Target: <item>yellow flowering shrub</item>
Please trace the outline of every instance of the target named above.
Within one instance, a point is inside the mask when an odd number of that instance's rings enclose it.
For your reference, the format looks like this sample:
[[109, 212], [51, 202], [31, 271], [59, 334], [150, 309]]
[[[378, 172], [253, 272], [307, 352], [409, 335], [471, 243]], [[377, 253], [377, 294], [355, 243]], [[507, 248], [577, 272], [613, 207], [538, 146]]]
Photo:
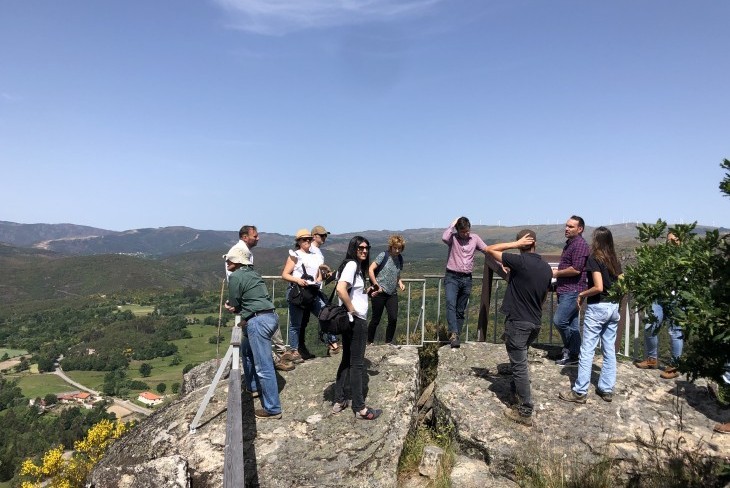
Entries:
[[75, 450], [68, 460], [63, 458], [64, 447], [60, 445], [48, 451], [43, 455], [40, 465], [36, 465], [31, 459], [26, 459], [22, 464], [20, 472], [21, 477], [25, 478], [21, 483], [21, 488], [40, 488], [45, 480], [47, 488], [79, 488], [83, 487], [85, 479], [92, 469], [99, 461], [111, 443], [123, 435], [128, 427], [126, 423], [103, 420], [90, 428], [85, 437], [74, 444]]

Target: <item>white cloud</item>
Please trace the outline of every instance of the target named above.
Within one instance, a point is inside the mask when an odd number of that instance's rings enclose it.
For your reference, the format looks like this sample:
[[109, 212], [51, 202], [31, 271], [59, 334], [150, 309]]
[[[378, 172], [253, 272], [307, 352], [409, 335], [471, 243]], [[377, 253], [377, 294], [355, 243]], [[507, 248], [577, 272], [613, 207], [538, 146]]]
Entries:
[[422, 12], [444, 0], [213, 0], [234, 15], [233, 27], [260, 34], [279, 35], [294, 31], [300, 30], [396, 19]]

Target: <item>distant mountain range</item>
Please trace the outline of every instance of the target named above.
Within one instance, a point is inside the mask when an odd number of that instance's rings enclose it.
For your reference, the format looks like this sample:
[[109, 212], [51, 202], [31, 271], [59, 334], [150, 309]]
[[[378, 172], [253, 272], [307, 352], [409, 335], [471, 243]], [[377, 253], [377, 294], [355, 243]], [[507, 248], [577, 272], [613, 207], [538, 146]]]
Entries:
[[[138, 229], [120, 232], [69, 224], [21, 224], [0, 220], [0, 304], [4, 304], [98, 294], [129, 293], [133, 291], [169, 291], [187, 286], [202, 289], [218, 289], [223, 275], [223, 262], [221, 257], [238, 239], [237, 231], [198, 230], [186, 227], [170, 227]], [[347, 245], [352, 236], [359, 234], [368, 238], [373, 246], [372, 258], [385, 249], [389, 235], [396, 233], [403, 235], [406, 240], [404, 275], [413, 277], [442, 272], [446, 261], [446, 248], [441, 241], [442, 229], [421, 228], [398, 231], [372, 230], [330, 236], [323, 250], [327, 264], [337, 266], [344, 256]], [[279, 275], [295, 236], [264, 232], [260, 229], [260, 241], [254, 251], [255, 265], [263, 275]], [[542, 254], [559, 254], [564, 244], [564, 225], [532, 225], [538, 236], [538, 251]], [[638, 244], [636, 227], [630, 223], [610, 226], [619, 250], [626, 258], [634, 254], [630, 251]], [[471, 229], [489, 244], [512, 240], [522, 227], [475, 226]], [[584, 234], [588, 240], [593, 228], [587, 228]]]

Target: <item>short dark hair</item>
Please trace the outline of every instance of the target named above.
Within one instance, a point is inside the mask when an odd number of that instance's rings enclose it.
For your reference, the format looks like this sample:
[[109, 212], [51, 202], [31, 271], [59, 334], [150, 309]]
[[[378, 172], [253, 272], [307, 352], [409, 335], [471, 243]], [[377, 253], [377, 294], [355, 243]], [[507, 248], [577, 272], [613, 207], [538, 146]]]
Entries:
[[255, 231], [257, 230], [256, 226], [252, 225], [245, 225], [240, 228], [239, 233], [239, 238], [243, 238], [243, 237], [248, 235], [251, 230]]
[[579, 227], [581, 227], [585, 229], [585, 223], [583, 218], [579, 216], [575, 215], [570, 216], [570, 220], [574, 220], [578, 222]]
[[456, 220], [456, 222], [455, 227], [457, 231], [469, 230], [471, 228], [471, 224], [468, 218], [464, 216], [463, 216]]
[[[523, 229], [517, 233], [516, 240], [520, 240], [524, 236], [528, 235], [534, 239], [536, 242], [536, 234], [533, 230], [529, 229]], [[534, 242], [531, 246], [520, 247], [520, 250], [528, 250], [535, 246]]]

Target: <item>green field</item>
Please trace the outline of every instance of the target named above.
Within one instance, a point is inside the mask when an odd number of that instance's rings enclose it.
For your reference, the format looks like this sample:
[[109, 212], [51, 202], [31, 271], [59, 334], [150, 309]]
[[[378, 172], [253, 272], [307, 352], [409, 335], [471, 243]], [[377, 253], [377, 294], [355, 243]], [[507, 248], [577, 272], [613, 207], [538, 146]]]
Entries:
[[[64, 372], [69, 378], [87, 387], [97, 391], [101, 391], [104, 383], [104, 376], [108, 373], [104, 371], [64, 371]], [[69, 385], [72, 390], [74, 388]]]
[[76, 388], [63, 381], [61, 378], [53, 374], [24, 374], [20, 375], [12, 375], [8, 378], [18, 378], [18, 385], [21, 389], [25, 397], [30, 398], [43, 397], [47, 394], [51, 393], [56, 394], [76, 390]]
[[26, 350], [18, 349], [14, 349], [4, 348], [0, 347], [0, 357], [2, 357], [7, 353], [8, 357], [11, 358], [27, 354], [28, 353]]
[[128, 305], [122, 305], [117, 307], [121, 311], [125, 311], [129, 310], [136, 316], [145, 316], [153, 312], [154, 312], [155, 306], [144, 306], [132, 304]]

